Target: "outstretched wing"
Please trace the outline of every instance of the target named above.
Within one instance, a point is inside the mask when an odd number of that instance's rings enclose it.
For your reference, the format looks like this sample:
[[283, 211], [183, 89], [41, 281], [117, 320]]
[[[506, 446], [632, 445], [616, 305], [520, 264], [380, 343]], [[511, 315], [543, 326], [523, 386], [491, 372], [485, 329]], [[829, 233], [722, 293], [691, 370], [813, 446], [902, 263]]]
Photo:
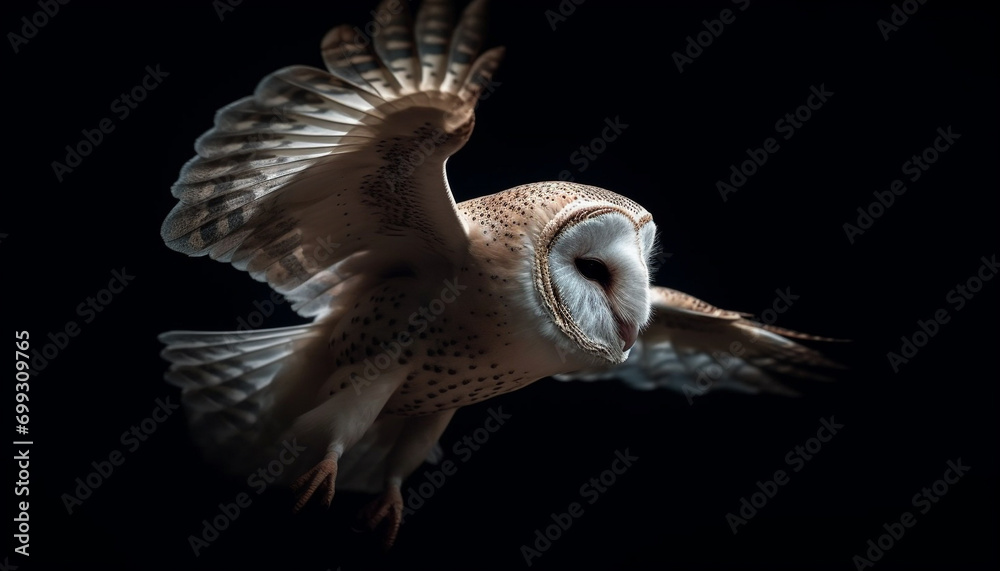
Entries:
[[650, 290], [654, 312], [653, 321], [641, 335], [624, 363], [606, 368], [582, 371], [556, 376], [558, 380], [591, 380], [620, 379], [636, 389], [669, 388], [698, 396], [709, 390], [728, 389], [753, 393], [764, 392], [796, 394], [775, 379], [783, 376], [817, 379], [827, 379], [820, 371], [841, 366], [794, 340], [823, 341], [837, 341], [754, 322], [746, 314], [720, 309], [682, 292], [653, 285]]
[[327, 71], [301, 66], [285, 67], [262, 80], [254, 94], [222, 108], [215, 117], [215, 125], [196, 142], [197, 156], [186, 164], [171, 191], [179, 201], [162, 225], [161, 235], [169, 247], [192, 256], [206, 256], [233, 264], [286, 296], [302, 316], [321, 316], [338, 308], [338, 298], [366, 287], [375, 278], [453, 266], [468, 240], [444, 173], [445, 160], [466, 143], [474, 123], [474, 108], [480, 92], [498, 64], [503, 50], [496, 48], [477, 57], [483, 36], [485, 2], [476, 0], [465, 9], [456, 28], [449, 1], [425, 0], [413, 27], [402, 1], [384, 0], [376, 12], [389, 18], [372, 39], [345, 25], [332, 29], [321, 42]]

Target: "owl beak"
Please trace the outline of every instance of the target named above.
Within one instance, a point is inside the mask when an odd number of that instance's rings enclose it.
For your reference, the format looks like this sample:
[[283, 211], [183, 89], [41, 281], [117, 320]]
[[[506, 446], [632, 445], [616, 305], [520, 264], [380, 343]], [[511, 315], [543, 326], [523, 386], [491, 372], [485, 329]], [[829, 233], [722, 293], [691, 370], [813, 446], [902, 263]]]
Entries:
[[626, 352], [632, 348], [636, 341], [638, 336], [638, 326], [634, 324], [626, 322], [623, 320], [618, 320], [618, 330], [620, 338], [622, 339], [624, 344], [623, 347], [622, 352]]

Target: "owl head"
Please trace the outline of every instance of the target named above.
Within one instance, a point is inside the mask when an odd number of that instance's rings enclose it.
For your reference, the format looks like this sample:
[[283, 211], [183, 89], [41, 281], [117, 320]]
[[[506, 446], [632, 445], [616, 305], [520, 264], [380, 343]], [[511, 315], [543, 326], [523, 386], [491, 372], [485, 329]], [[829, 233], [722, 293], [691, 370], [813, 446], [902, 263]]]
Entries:
[[544, 184], [550, 200], [542, 202], [548, 220], [534, 238], [533, 251], [532, 284], [535, 294], [551, 325], [546, 328], [561, 350], [577, 356], [576, 361], [618, 363], [625, 361], [641, 330], [651, 318], [650, 281], [650, 263], [655, 249], [656, 227], [647, 211], [631, 200], [601, 188], [564, 182]]

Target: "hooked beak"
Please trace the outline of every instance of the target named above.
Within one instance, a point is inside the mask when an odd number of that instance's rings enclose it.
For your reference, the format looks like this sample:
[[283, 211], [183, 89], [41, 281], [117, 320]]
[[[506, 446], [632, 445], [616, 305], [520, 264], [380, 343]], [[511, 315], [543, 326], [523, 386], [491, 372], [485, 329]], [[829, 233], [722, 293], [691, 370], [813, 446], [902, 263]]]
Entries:
[[623, 342], [623, 347], [622, 352], [626, 352], [632, 348], [636, 341], [638, 336], [638, 325], [626, 322], [622, 320], [617, 320], [618, 330], [619, 335]]

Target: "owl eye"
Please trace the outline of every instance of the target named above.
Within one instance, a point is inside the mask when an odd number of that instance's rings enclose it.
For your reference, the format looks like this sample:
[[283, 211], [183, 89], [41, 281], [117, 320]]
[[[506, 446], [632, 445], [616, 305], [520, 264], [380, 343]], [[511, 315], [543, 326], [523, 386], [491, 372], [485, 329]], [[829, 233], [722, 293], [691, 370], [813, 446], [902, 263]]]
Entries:
[[579, 258], [575, 260], [576, 267], [583, 276], [590, 280], [595, 281], [605, 287], [611, 286], [611, 275], [606, 265], [600, 261], [592, 259]]

